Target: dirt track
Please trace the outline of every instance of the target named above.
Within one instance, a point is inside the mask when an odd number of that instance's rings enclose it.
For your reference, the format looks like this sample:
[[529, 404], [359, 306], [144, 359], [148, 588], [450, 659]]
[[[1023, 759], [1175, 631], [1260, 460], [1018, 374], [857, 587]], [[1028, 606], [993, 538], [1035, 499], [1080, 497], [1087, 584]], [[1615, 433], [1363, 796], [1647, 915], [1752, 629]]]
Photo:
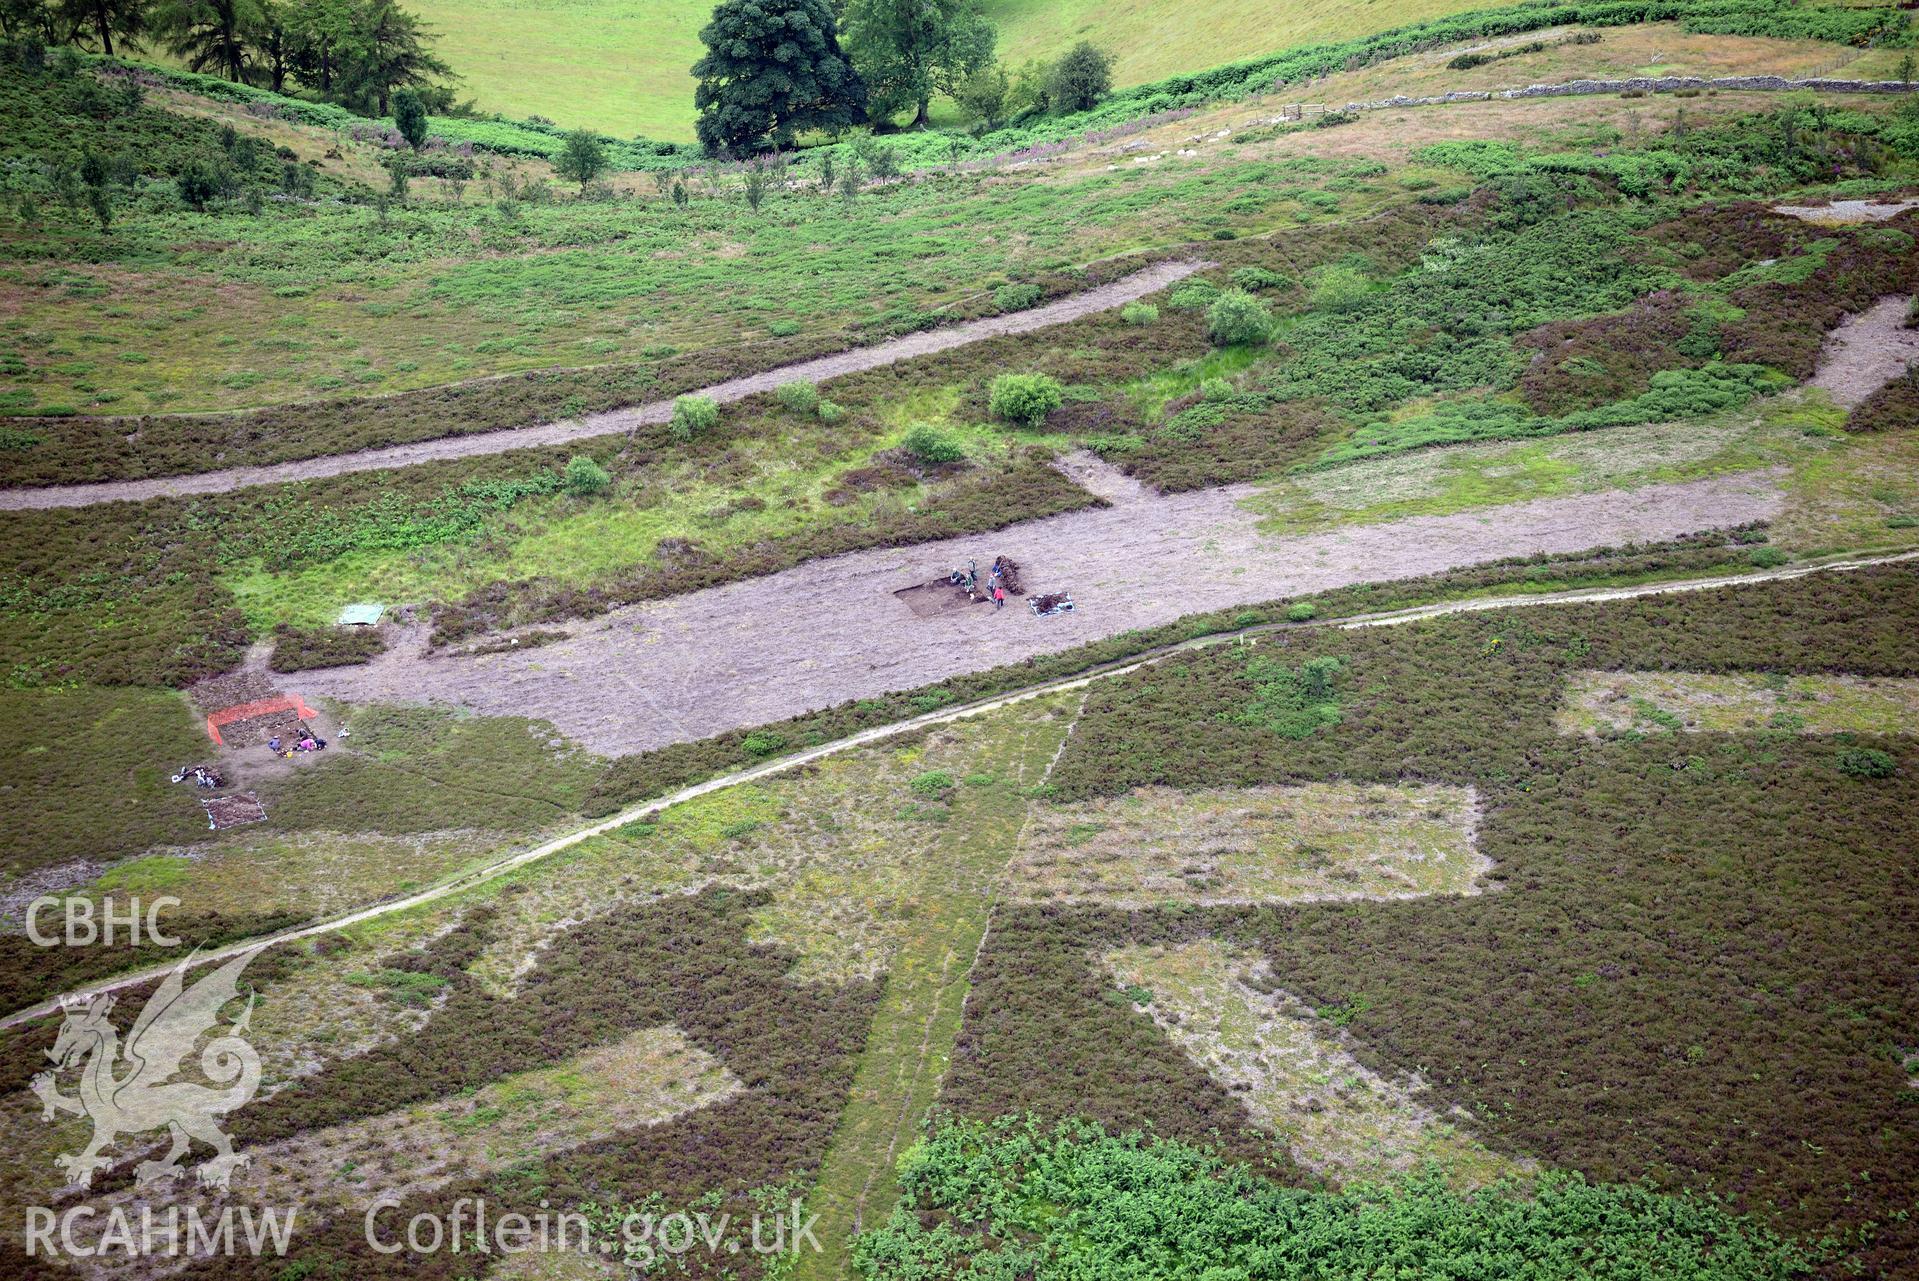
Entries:
[[[625, 432], [637, 426], [665, 423], [671, 417], [672, 401], [655, 401], [634, 407], [529, 427], [451, 437], [278, 464], [130, 481], [0, 490], [0, 510], [42, 509], [204, 494], [544, 446]], [[1035, 308], [920, 333], [715, 384], [699, 392], [725, 404], [771, 390], [793, 379], [819, 382], [969, 345], [986, 339], [1035, 331], [1108, 310], [1158, 291], [1212, 264], [1185, 261], [1159, 264], [1110, 283]]]
[[[418, 632], [369, 665], [303, 673], [303, 694], [352, 701], [440, 702], [487, 713], [547, 718], [598, 753], [627, 754], [1012, 662], [1199, 612], [1363, 582], [1406, 578], [1503, 557], [1651, 540], [1774, 517], [1783, 501], [1773, 474], [1753, 473], [1630, 491], [1543, 500], [1443, 517], [1424, 517], [1299, 537], [1263, 537], [1239, 502], [1253, 491], [1245, 485], [1157, 499], [1082, 455], [1072, 471], [1116, 505], [1034, 521], [993, 534], [845, 555], [769, 576], [623, 609], [581, 627], [571, 639], [527, 651], [472, 658], [427, 658]], [[998, 614], [987, 604], [921, 616], [894, 595], [973, 559], [983, 566], [1003, 552], [1021, 563], [1029, 592], [1071, 591], [1078, 607], [1074, 613], [1040, 620], [1015, 601]]]

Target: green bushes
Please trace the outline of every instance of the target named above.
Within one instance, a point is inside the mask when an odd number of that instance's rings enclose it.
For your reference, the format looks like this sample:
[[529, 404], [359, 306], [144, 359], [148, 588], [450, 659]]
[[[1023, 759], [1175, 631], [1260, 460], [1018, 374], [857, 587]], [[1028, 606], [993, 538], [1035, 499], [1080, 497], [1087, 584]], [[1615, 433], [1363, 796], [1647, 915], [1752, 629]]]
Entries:
[[1015, 283], [1002, 286], [995, 291], [993, 296], [996, 309], [1002, 314], [1024, 310], [1033, 306], [1043, 298], [1044, 292], [1040, 285], [1028, 283]]
[[1200, 310], [1206, 308], [1220, 293], [1219, 285], [1202, 278], [1194, 278], [1185, 281], [1174, 287], [1168, 297], [1168, 305], [1174, 308]]
[[923, 467], [936, 468], [962, 461], [966, 457], [964, 447], [953, 437], [931, 425], [919, 424], [910, 429], [902, 441], [902, 448]]
[[1592, 1184], [1576, 1173], [1547, 1172], [1532, 1186], [1500, 1185], [1461, 1194], [1435, 1174], [1414, 1174], [1385, 1186], [1343, 1190], [1282, 1186], [1247, 1164], [1228, 1164], [1210, 1150], [1174, 1139], [1113, 1133], [1078, 1119], [1047, 1127], [1026, 1116], [981, 1123], [948, 1118], [907, 1154], [899, 1169], [902, 1202], [885, 1225], [859, 1237], [854, 1257], [867, 1276], [935, 1281], [940, 1278], [1027, 1277], [1042, 1281], [1097, 1277], [1555, 1277], [1575, 1274], [1596, 1281], [1632, 1281], [1649, 1275], [1739, 1281], [1801, 1275], [1817, 1256], [1712, 1199], [1664, 1195], [1638, 1184]]
[[1869, 780], [1890, 778], [1897, 773], [1897, 760], [1889, 753], [1878, 749], [1858, 747], [1842, 749], [1837, 758], [1837, 766], [1840, 772], [1851, 778]]
[[933, 770], [919, 773], [909, 781], [909, 788], [915, 796], [928, 801], [937, 801], [945, 799], [953, 790], [956, 784], [954, 777], [950, 772], [943, 770]]
[[762, 729], [746, 734], [741, 741], [741, 747], [749, 757], [756, 759], [765, 759], [784, 751], [788, 745], [785, 737], [777, 732]]
[[1221, 292], [1207, 308], [1208, 337], [1217, 346], [1261, 346], [1270, 343], [1274, 330], [1274, 322], [1270, 312], [1262, 302], [1240, 288]]
[[843, 409], [835, 403], [822, 397], [816, 384], [805, 380], [795, 380], [778, 385], [773, 394], [774, 401], [783, 409], [796, 415], [817, 417], [821, 422], [830, 424], [840, 421], [844, 414]]
[[1307, 738], [1323, 727], [1338, 724], [1341, 718], [1336, 683], [1344, 665], [1338, 658], [1322, 656], [1310, 659], [1292, 668], [1265, 655], [1254, 653], [1245, 660], [1246, 677], [1252, 682], [1253, 696], [1245, 707], [1221, 715], [1221, 719], [1237, 725], [1256, 726], [1268, 729], [1283, 739], [1295, 740]]
[[793, 380], [781, 384], [775, 389], [774, 399], [781, 407], [789, 412], [802, 415], [811, 415], [818, 412], [822, 400], [816, 384], [802, 380]]
[[719, 406], [712, 398], [704, 395], [683, 395], [675, 398], [668, 430], [673, 439], [685, 443], [717, 426], [720, 418]]
[[1137, 326], [1147, 326], [1157, 323], [1159, 316], [1158, 306], [1143, 302], [1132, 302], [1121, 308], [1120, 317], [1124, 323]]
[[1357, 311], [1369, 302], [1374, 292], [1373, 283], [1362, 269], [1354, 264], [1341, 262], [1327, 265], [1314, 276], [1309, 297], [1309, 305], [1320, 312], [1339, 314]]
[[1025, 374], [1011, 373], [997, 376], [991, 385], [989, 400], [990, 412], [1004, 421], [1030, 428], [1040, 427], [1047, 415], [1063, 403], [1063, 390], [1057, 380], [1045, 374], [1031, 373]]
[[613, 486], [613, 478], [609, 472], [592, 458], [584, 455], [576, 455], [568, 461], [562, 473], [562, 490], [570, 496], [581, 498], [598, 496], [607, 492]]

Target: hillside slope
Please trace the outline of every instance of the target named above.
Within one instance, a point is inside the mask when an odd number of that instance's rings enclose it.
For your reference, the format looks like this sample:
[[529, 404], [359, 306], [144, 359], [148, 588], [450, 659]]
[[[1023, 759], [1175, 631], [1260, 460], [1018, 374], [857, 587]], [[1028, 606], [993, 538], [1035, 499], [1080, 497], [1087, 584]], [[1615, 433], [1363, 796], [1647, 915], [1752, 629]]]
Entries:
[[[712, 0], [421, 0], [414, 6], [439, 33], [439, 51], [464, 79], [462, 90], [484, 109], [516, 117], [535, 115], [624, 137], [636, 135], [683, 141], [693, 139], [693, 82], [688, 69], [703, 51], [698, 34], [713, 10]], [[1010, 64], [1055, 55], [1080, 39], [1092, 39], [1116, 54], [1116, 80], [1121, 87], [1277, 50], [1308, 41], [1357, 35], [1431, 17], [1487, 6], [1479, 0], [1413, 0], [1389, 5], [1381, 0], [1303, 0], [1280, 7], [1254, 0], [1199, 0], [1177, 5], [1161, 0], [987, 0], [985, 10], [1000, 29], [1001, 57]]]

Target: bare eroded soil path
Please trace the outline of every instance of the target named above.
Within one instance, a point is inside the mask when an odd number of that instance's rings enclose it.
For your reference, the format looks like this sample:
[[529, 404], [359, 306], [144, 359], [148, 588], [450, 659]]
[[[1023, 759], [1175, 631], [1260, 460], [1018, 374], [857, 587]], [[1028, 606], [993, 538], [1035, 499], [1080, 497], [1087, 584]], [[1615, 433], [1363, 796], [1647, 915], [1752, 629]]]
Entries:
[[[0, 490], [0, 510], [44, 509], [226, 492], [254, 486], [292, 482], [556, 444], [625, 432], [637, 426], [666, 423], [672, 415], [670, 399], [536, 426], [442, 438], [285, 463], [138, 480]], [[1031, 309], [919, 333], [719, 383], [697, 392], [724, 404], [769, 391], [790, 380], [823, 381], [977, 343], [987, 339], [1030, 332], [1086, 317], [1154, 293], [1211, 265], [1202, 261], [1164, 262], [1107, 284]]]
[[[629, 754], [1013, 662], [1201, 612], [1365, 582], [1408, 578], [1517, 554], [1570, 552], [1770, 519], [1783, 504], [1775, 474], [1752, 473], [1617, 492], [1540, 500], [1446, 516], [1422, 517], [1303, 536], [1265, 536], [1240, 502], [1255, 491], [1246, 485], [1159, 498], [1137, 491], [1083, 455], [1072, 470], [1115, 505], [1028, 522], [996, 533], [848, 554], [768, 576], [625, 608], [581, 626], [567, 640], [523, 651], [466, 658], [426, 656], [419, 632], [367, 666], [303, 672], [302, 694], [353, 701], [439, 702], [484, 713], [545, 718], [598, 753]], [[895, 593], [930, 582], [972, 559], [984, 568], [1000, 553], [1018, 560], [1029, 592], [1070, 591], [1078, 607], [1070, 614], [1038, 619], [1017, 599], [1000, 612], [983, 603], [927, 613], [924, 593], [910, 605]]]

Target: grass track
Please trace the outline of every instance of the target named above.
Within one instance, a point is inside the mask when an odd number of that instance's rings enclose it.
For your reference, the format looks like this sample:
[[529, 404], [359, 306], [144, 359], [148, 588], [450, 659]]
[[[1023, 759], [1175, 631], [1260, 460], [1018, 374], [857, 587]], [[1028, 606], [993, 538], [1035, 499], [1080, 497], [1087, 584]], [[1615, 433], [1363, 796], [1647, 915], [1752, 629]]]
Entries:
[[923, 869], [914, 932], [895, 959], [851, 1087], [849, 1099], [808, 1206], [822, 1215], [816, 1233], [823, 1250], [800, 1257], [798, 1278], [846, 1276], [853, 1235], [885, 1218], [898, 1194], [893, 1177], [898, 1156], [915, 1138], [936, 1097], [958, 1035], [973, 962], [983, 941], [999, 874], [1012, 856], [1028, 812], [1027, 791], [1043, 778], [1070, 726], [1070, 716], [1045, 719], [1010, 719], [984, 740], [985, 751], [968, 763], [977, 782], [962, 783], [932, 864]]

